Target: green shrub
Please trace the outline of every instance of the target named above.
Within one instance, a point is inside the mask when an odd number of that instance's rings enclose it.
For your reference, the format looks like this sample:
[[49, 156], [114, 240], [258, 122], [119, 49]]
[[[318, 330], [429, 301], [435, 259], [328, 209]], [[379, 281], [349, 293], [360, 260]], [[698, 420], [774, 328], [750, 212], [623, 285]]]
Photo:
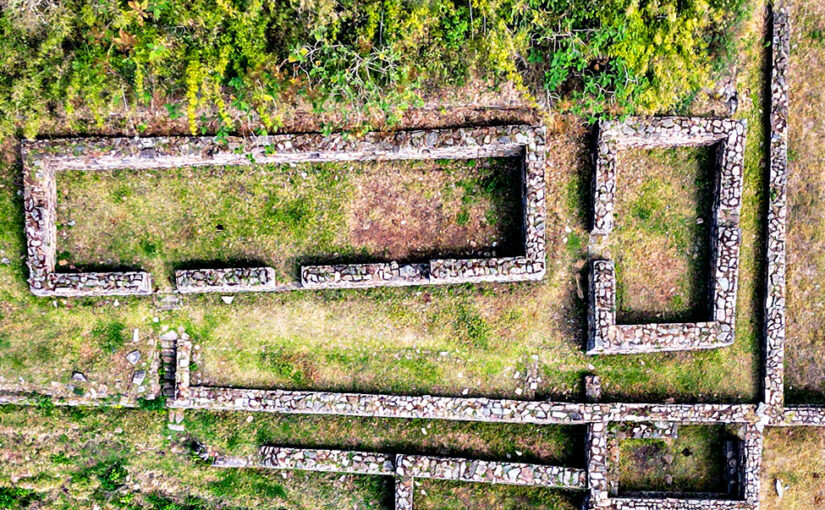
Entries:
[[[717, 47], [731, 52], [729, 30], [746, 13], [745, 0], [608, 0], [596, 3], [582, 0], [493, 0], [408, 2], [384, 0], [274, 2], [219, 0], [167, 1], [69, 0], [43, 3], [13, 2], [0, 11], [0, 137], [19, 132], [31, 137], [55, 108], [62, 108], [72, 121], [90, 116], [101, 126], [115, 108], [149, 105], [150, 99], [164, 105], [171, 119], [186, 114], [192, 134], [203, 132], [211, 121], [218, 120], [218, 133], [224, 136], [241, 120], [257, 117], [268, 132], [282, 125], [281, 111], [297, 99], [310, 103], [316, 112], [372, 113], [393, 122], [404, 109], [420, 104], [424, 90], [460, 85], [478, 77], [495, 86], [507, 81], [529, 96], [548, 93], [551, 98], [570, 99], [567, 108], [589, 113], [667, 110], [707, 82]], [[536, 75], [543, 75], [542, 84], [534, 83]]]
[[0, 487], [0, 509], [14, 509], [27, 507], [39, 498], [38, 494], [31, 490], [17, 487]]
[[104, 462], [98, 464], [92, 468], [92, 471], [99, 480], [101, 489], [106, 492], [111, 492], [116, 490], [125, 484], [128, 473], [121, 459], [112, 461]]
[[150, 411], [161, 412], [166, 410], [166, 396], [160, 395], [153, 399], [148, 399], [141, 397], [137, 398], [138, 407], [143, 410]]

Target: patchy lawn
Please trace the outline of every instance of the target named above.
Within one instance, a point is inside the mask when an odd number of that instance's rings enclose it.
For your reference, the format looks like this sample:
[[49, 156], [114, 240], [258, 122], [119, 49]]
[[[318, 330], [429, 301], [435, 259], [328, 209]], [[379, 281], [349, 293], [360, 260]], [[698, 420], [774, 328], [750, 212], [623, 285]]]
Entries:
[[789, 74], [790, 98], [789, 125], [788, 232], [786, 386], [788, 400], [798, 402], [825, 402], [825, 367], [821, 362], [825, 353], [825, 257], [825, 219], [822, 212], [825, 207], [825, 114], [822, 107], [825, 102], [825, 93], [819, 85], [825, 77], [825, 6], [820, 3], [793, 2], [791, 13], [791, 57]]
[[679, 426], [678, 437], [674, 439], [620, 439], [619, 490], [621, 494], [637, 491], [696, 492], [710, 492], [721, 493], [726, 492], [723, 477], [723, 471], [725, 463], [722, 446], [728, 435], [726, 428], [722, 426]]
[[482, 484], [470, 484], [438, 480], [416, 480], [415, 499], [416, 508], [428, 510], [461, 510], [470, 509], [477, 510], [493, 508], [507, 510], [526, 509], [559, 510], [573, 510], [581, 508], [583, 493], [574, 493], [545, 488]]
[[[825, 434], [825, 428], [768, 428], [765, 435], [763, 461], [761, 472], [762, 480], [760, 495], [761, 507], [765, 510], [807, 510], [825, 507]], [[779, 498], [776, 488], [777, 479], [784, 488], [783, 498]]]
[[713, 186], [715, 171], [715, 150], [709, 147], [687, 147], [668, 149], [620, 151], [617, 163], [616, 226], [609, 239], [611, 252], [615, 261], [617, 280], [617, 320], [623, 323], [654, 322], [694, 322], [710, 319], [707, 300], [710, 276], [710, 229], [712, 222]]
[[[404, 453], [426, 452], [435, 455], [465, 455], [502, 460], [509, 458], [560, 465], [581, 466], [583, 427], [533, 427], [412, 420], [379, 420], [326, 417], [296, 417], [238, 413], [187, 412], [188, 437], [165, 430], [166, 413], [109, 409], [105, 410], [0, 407], [0, 487], [15, 487], [21, 498], [31, 498], [48, 507], [93, 505], [160, 508], [164, 500], [188, 504], [195, 508], [253, 508], [276, 504], [285, 508], [385, 508], [392, 499], [392, 481], [388, 478], [258, 470], [218, 470], [197, 459], [189, 445], [198, 440], [227, 453], [248, 454], [267, 444], [313, 447], [330, 447]], [[561, 505], [567, 497], [556, 491], [503, 490], [491, 487], [481, 491], [459, 487], [457, 494], [476, 494], [509, 508], [519, 508], [526, 497], [537, 503], [545, 497], [559, 505], [539, 508], [574, 508]], [[456, 493], [435, 490], [430, 494], [416, 494], [417, 501], [426, 508], [451, 507]]]
[[58, 267], [129, 267], [150, 270], [161, 289], [169, 289], [174, 269], [185, 267], [266, 265], [274, 267], [279, 281], [296, 281], [301, 263], [314, 262], [392, 260], [424, 260], [430, 256], [482, 256], [489, 253], [511, 255], [521, 249], [521, 186], [520, 163], [515, 157], [485, 160], [436, 160], [192, 168], [154, 171], [66, 172], [58, 173]]

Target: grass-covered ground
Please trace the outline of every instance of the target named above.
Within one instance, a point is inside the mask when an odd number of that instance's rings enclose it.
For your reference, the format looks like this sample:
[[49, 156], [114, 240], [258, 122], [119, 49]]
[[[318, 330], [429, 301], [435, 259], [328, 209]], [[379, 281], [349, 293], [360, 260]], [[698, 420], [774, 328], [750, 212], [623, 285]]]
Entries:
[[822, 213], [825, 202], [825, 141], [825, 113], [820, 106], [825, 102], [825, 93], [816, 84], [825, 77], [825, 5], [794, 2], [791, 12], [792, 27], [790, 83], [788, 204], [789, 202], [787, 299], [788, 331], [786, 353], [786, 384], [787, 398], [799, 402], [825, 402], [825, 367], [819, 362], [825, 354], [825, 321], [823, 314], [825, 303], [825, 290], [822, 283], [825, 272], [825, 224]]
[[619, 487], [620, 493], [643, 491], [688, 492], [726, 492], [723, 476], [724, 462], [722, 446], [728, 434], [724, 426], [679, 426], [678, 437], [674, 439], [625, 439], [620, 441], [619, 466]]
[[387, 260], [426, 261], [428, 256], [483, 256], [492, 252], [504, 257], [523, 251], [521, 236], [520, 164], [515, 158], [485, 160], [437, 160], [194, 168], [155, 171], [67, 172], [58, 173], [58, 265], [63, 270], [81, 267], [139, 267], [154, 273], [156, 285], [170, 291], [174, 268], [266, 265], [275, 268], [278, 281], [297, 281], [300, 264]]
[[623, 323], [646, 322], [695, 322], [709, 319], [710, 312], [707, 301], [710, 273], [710, 228], [712, 221], [713, 184], [716, 171], [714, 150], [706, 147], [696, 148], [687, 148], [620, 152], [617, 164], [617, 182], [616, 227], [610, 238], [610, 247], [615, 263], [617, 279], [617, 320]]
[[[191, 446], [197, 440], [230, 454], [252, 454], [260, 445], [273, 444], [312, 447], [339, 447], [361, 450], [405, 453], [422, 451], [436, 455], [467, 455], [503, 460], [510, 458], [560, 465], [581, 466], [582, 429], [567, 427], [513, 427], [431, 421], [371, 420], [209, 413], [187, 413], [188, 436], [165, 430], [165, 413], [128, 410], [98, 410], [41, 408], [18, 408], [3, 406], [0, 410], [0, 506], [11, 500], [10, 508], [19, 508], [27, 501], [35, 502], [37, 508], [71, 508], [101, 506], [105, 508], [181, 510], [215, 508], [382, 508], [392, 501], [392, 481], [384, 478], [312, 473], [213, 469], [196, 457]], [[417, 503], [426, 508], [460, 507], [460, 502], [470, 494], [479, 509], [485, 501], [511, 508], [575, 509], [576, 496], [557, 491], [482, 486], [445, 490], [441, 487], [422, 486], [416, 494]]]

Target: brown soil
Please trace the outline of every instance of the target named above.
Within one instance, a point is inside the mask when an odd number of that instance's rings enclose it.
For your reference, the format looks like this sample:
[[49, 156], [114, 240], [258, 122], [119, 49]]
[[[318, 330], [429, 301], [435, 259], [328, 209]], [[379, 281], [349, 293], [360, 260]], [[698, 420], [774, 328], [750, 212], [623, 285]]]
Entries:
[[[459, 256], [512, 255], [520, 250], [520, 187], [517, 161], [500, 170], [507, 173], [507, 187], [494, 200], [477, 194], [470, 196], [456, 186], [456, 179], [443, 170], [436, 162], [423, 162], [415, 167], [398, 170], [389, 165], [376, 165], [367, 169], [367, 174], [358, 178], [351, 207], [348, 238], [355, 247], [364, 249], [369, 253], [395, 260], [410, 260], [432, 255]], [[462, 176], [471, 178], [475, 172], [473, 168], [459, 170]], [[475, 202], [470, 206], [462, 207], [460, 198]], [[488, 214], [493, 214], [495, 222], [489, 222]]]

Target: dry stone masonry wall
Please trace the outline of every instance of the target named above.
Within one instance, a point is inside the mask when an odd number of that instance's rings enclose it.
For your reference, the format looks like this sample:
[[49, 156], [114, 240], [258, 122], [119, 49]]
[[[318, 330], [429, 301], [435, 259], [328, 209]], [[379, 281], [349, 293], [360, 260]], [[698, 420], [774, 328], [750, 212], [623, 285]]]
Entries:
[[540, 280], [545, 274], [545, 133], [544, 127], [506, 126], [396, 132], [374, 132], [358, 137], [336, 134], [276, 135], [247, 139], [232, 137], [224, 144], [212, 137], [105, 138], [24, 141], [21, 148], [24, 164], [24, 201], [30, 288], [38, 296], [144, 295], [153, 293], [151, 276], [145, 272], [79, 273], [72, 274], [55, 273], [56, 233], [56, 172], [69, 170], [106, 171], [121, 169], [166, 169], [184, 166], [238, 165], [344, 161], [437, 159], [466, 159], [492, 157], [522, 157], [523, 255], [517, 257], [431, 260], [426, 263], [401, 265], [396, 262], [301, 267], [300, 281], [290, 285], [276, 285], [272, 268], [195, 269], [176, 271], [175, 278], [179, 292], [241, 292], [291, 290], [298, 288], [351, 288], [380, 286]]
[[[586, 470], [528, 464], [419, 456], [264, 447], [258, 457], [219, 457], [213, 465], [225, 468], [247, 467], [330, 471], [395, 477], [395, 508], [412, 510], [416, 477], [479, 482], [541, 485], [586, 491], [584, 509], [665, 510], [758, 509], [763, 432], [765, 426], [825, 426], [825, 406], [807, 405], [785, 406], [783, 398], [784, 293], [787, 148], [787, 103], [788, 17], [784, 6], [773, 11], [773, 69], [771, 77], [771, 150], [766, 307], [766, 360], [763, 403], [757, 404], [679, 404], [601, 403], [597, 376], [587, 380], [587, 403], [494, 399], [246, 389], [192, 386], [189, 377], [192, 347], [186, 335], [176, 336], [174, 388], [166, 405], [174, 410], [199, 409], [398, 418], [438, 419], [504, 423], [585, 425]], [[741, 198], [741, 163], [745, 124], [728, 120], [668, 118], [603, 126], [597, 158], [594, 234], [607, 235], [612, 230], [617, 149], [627, 146], [667, 146], [675, 144], [720, 144], [719, 161], [721, 170], [716, 198], [714, 234], [714, 315], [716, 340], [732, 342], [733, 308], [738, 260], [738, 211]], [[122, 163], [126, 167], [166, 168], [194, 164], [242, 164], [234, 150], [269, 157], [257, 142], [232, 140], [231, 151], [208, 152], [209, 139], [165, 139], [165, 143], [120, 141], [113, 150], [110, 140], [78, 144], [64, 141], [56, 162], [45, 163], [28, 149], [45, 151], [49, 144], [40, 141], [24, 147], [26, 229], [33, 292], [45, 295], [55, 290], [50, 274], [54, 266], [54, 170], [62, 167], [80, 169], [83, 158], [89, 158], [88, 170], [105, 170]], [[728, 495], [641, 493], [621, 498], [610, 440], [620, 433], [633, 438], [676, 434], [680, 424], [727, 425], [735, 430], [737, 438], [724, 444]], [[615, 271], [610, 261], [593, 261], [590, 288], [591, 342], [608, 346], [621, 326], [615, 325]], [[377, 134], [368, 135], [369, 150], [359, 143], [333, 137], [326, 142], [354, 160], [383, 157], [380, 151], [394, 151], [399, 159], [418, 159], [424, 147], [435, 155], [442, 147], [438, 134], [416, 132], [404, 143], [383, 143]], [[377, 278], [389, 284], [435, 272], [431, 265], [405, 266], [380, 264], [346, 271], [360, 278]], [[297, 145], [320, 143], [319, 134], [293, 140], [288, 137], [268, 137], [286, 159]], [[229, 271], [220, 277], [206, 277], [207, 286], [259, 284], [263, 279], [251, 282]], [[654, 331], [647, 336], [673, 335], [670, 346], [688, 336], [712, 338], [712, 332], [697, 334]], [[29, 396], [0, 394], [0, 402], [34, 403]], [[461, 157], [478, 157], [485, 149], [477, 148]], [[544, 214], [534, 230], [543, 232]], [[322, 152], [313, 157], [322, 161], [330, 155]], [[651, 338], [656, 350], [667, 350]], [[685, 327], [705, 328], [709, 322]], [[731, 332], [721, 329], [722, 324], [730, 324]], [[513, 154], [523, 149], [512, 146]]]
[[654, 422], [643, 427], [639, 424], [596, 422], [588, 425], [586, 437], [586, 448], [588, 493], [585, 504], [586, 509], [674, 510], [679, 509], [759, 509], [760, 472], [764, 423], [742, 423], [737, 426], [738, 441], [735, 447], [727, 446], [723, 454], [729, 452], [736, 456], [726, 467], [726, 475], [730, 492], [726, 494], [673, 494], [653, 492], [623, 496], [618, 495], [619, 491], [618, 473], [615, 464], [619, 460], [610, 453], [619, 451], [616, 443], [620, 437], [658, 437], [675, 433], [678, 424], [688, 422]]
[[585, 490], [585, 470], [581, 469], [521, 463], [411, 455], [394, 455], [366, 452], [319, 449], [308, 449], [265, 446], [260, 449], [258, 457], [219, 457], [214, 460], [213, 467], [222, 468], [255, 468], [343, 473], [350, 474], [395, 477], [396, 495], [396, 510], [413, 509], [414, 479], [432, 479], [479, 483], [487, 483], [549, 487], [570, 490]]
[[217, 292], [233, 292], [270, 291], [277, 289], [274, 270], [268, 267], [254, 268], [205, 269], [185, 270], [179, 270], [175, 272], [176, 289], [182, 293]]
[[594, 260], [591, 264], [588, 320], [589, 324], [588, 354], [625, 354], [717, 348], [733, 344], [740, 240], [739, 215], [741, 205], [746, 121], [708, 118], [658, 117], [647, 119], [636, 118], [617, 123], [609, 121], [601, 122], [595, 159], [593, 235], [608, 236], [613, 230], [617, 175], [616, 163], [618, 151], [625, 148], [660, 148], [676, 146], [716, 145], [718, 169], [714, 199], [714, 215], [711, 240], [712, 268], [710, 276], [713, 280], [709, 321], [694, 323], [620, 325], [616, 323], [616, 276], [613, 262], [609, 260]]
[[575, 490], [585, 488], [586, 471], [582, 469], [509, 462], [499, 462], [453, 458], [447, 458], [412, 455], [398, 455], [396, 461], [396, 474], [403, 477], [424, 478], [481, 483], [487, 483], [550, 487]]
[[788, 92], [787, 75], [789, 62], [790, 38], [787, 7], [781, 6], [772, 10], [772, 59], [770, 89], [771, 96], [770, 113], [770, 140], [769, 199], [767, 215], [767, 242], [766, 253], [767, 283], [765, 307], [764, 390], [764, 400], [775, 418], [779, 418], [784, 402], [784, 352], [785, 330], [785, 273], [787, 202], [786, 203], [788, 160]]
[[774, 426], [825, 426], [825, 405], [797, 405], [785, 406], [784, 395], [785, 292], [786, 243], [788, 156], [788, 76], [791, 32], [788, 9], [783, 1], [772, 5], [772, 55], [771, 80], [769, 197], [767, 232], [767, 283], [765, 309], [766, 318], [765, 325], [763, 396], [765, 411]]

